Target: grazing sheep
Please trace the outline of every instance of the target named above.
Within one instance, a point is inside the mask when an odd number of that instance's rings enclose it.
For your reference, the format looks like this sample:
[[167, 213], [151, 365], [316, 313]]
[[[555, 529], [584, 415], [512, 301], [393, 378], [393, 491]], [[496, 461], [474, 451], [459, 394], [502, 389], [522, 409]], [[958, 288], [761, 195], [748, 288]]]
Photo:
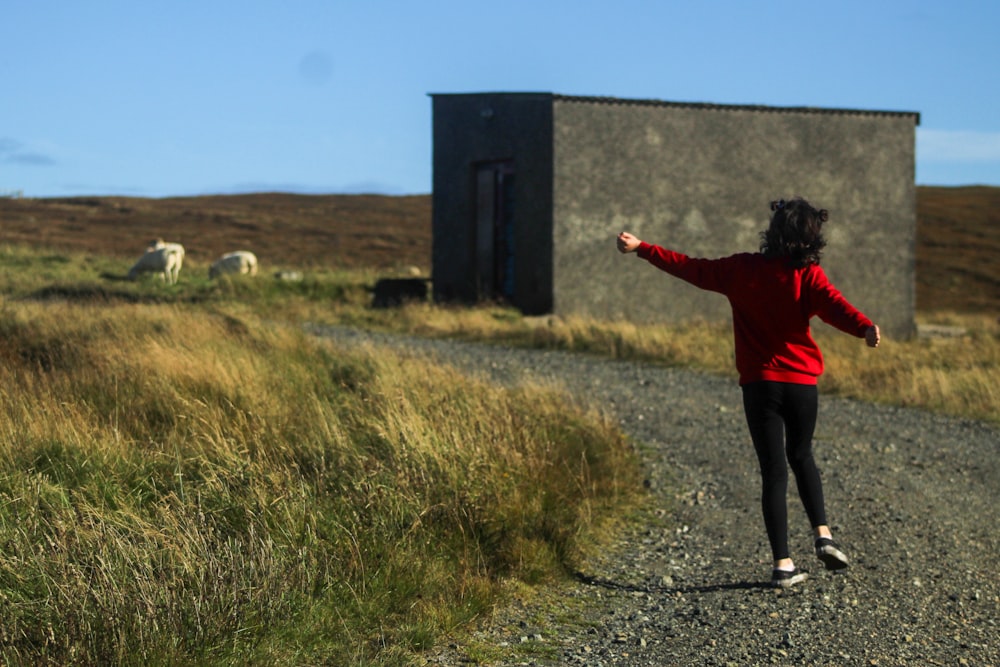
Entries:
[[178, 252], [182, 261], [185, 255], [185, 249], [180, 243], [166, 242], [161, 238], [157, 238], [150, 242], [149, 246], [147, 248], [147, 252], [153, 250], [164, 248], [168, 248]]
[[152, 240], [147, 248], [147, 252], [162, 249], [166, 249], [172, 251], [177, 254], [176, 261], [176, 265], [173, 277], [173, 282], [176, 283], [177, 277], [182, 266], [185, 255], [185, 249], [182, 244], [174, 242], [166, 242], [161, 238], [157, 238]]
[[183, 259], [183, 249], [179, 251], [175, 248], [167, 246], [149, 250], [140, 257], [130, 270], [128, 274], [128, 280], [135, 280], [141, 273], [157, 273], [169, 284], [176, 284]]
[[209, 272], [209, 278], [213, 279], [223, 274], [246, 274], [252, 276], [257, 275], [258, 261], [254, 253], [244, 250], [227, 253], [222, 256], [211, 265]]

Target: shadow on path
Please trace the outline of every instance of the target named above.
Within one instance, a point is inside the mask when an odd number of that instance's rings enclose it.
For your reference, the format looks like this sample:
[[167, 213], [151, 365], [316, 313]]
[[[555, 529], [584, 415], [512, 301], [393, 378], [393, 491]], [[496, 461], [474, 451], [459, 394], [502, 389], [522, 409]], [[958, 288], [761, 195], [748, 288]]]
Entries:
[[663, 594], [674, 594], [709, 593], [733, 590], [746, 590], [763, 589], [774, 590], [774, 585], [770, 582], [738, 582], [702, 585], [698, 586], [676, 586], [642, 585], [627, 583], [622, 583], [585, 574], [581, 572], [574, 572], [575, 579], [587, 585], [622, 591]]

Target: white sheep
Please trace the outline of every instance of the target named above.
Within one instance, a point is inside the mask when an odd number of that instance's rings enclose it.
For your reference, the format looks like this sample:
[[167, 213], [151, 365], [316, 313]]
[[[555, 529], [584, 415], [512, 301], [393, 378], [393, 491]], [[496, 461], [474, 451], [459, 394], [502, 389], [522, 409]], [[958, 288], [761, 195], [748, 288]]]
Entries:
[[169, 248], [180, 254], [179, 255], [182, 262], [185, 255], [185, 249], [180, 243], [170, 242], [166, 242], [161, 238], [157, 238], [150, 242], [149, 246], [147, 248], [147, 252], [153, 250], [164, 248]]
[[257, 275], [258, 265], [258, 261], [256, 255], [252, 252], [243, 250], [228, 253], [222, 256], [211, 265], [209, 272], [209, 278], [213, 279], [223, 274], [246, 274], [252, 276]]
[[176, 284], [183, 260], [183, 249], [179, 250], [172, 247], [166, 246], [146, 251], [133, 266], [128, 273], [128, 280], [135, 280], [141, 273], [157, 273], [169, 284]]

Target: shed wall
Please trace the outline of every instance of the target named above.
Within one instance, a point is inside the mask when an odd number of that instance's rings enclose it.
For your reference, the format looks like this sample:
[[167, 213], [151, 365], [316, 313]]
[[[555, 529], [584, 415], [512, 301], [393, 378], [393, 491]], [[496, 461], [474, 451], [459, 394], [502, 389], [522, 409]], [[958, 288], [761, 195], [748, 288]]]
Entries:
[[730, 311], [726, 298], [694, 288], [633, 257], [623, 257], [614, 249], [614, 238], [623, 228], [646, 240], [695, 256], [710, 257], [756, 251], [769, 219], [768, 201], [800, 195], [831, 213], [825, 229], [828, 243], [821, 265], [849, 301], [878, 322], [890, 336], [909, 336], [915, 331], [915, 225], [914, 150], [916, 115], [823, 111], [613, 103], [556, 97], [553, 106], [553, 237], [552, 246], [554, 313], [643, 322], [729, 319]]

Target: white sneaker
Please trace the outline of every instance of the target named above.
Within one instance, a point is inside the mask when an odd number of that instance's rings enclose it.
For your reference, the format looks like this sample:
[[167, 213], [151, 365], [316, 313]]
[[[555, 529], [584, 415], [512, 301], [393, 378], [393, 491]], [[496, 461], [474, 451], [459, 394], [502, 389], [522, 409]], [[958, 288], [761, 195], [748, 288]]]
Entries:
[[772, 570], [772, 577], [771, 584], [776, 587], [786, 588], [790, 587], [803, 581], [807, 578], [807, 574], [796, 568], [792, 570], [781, 570], [776, 568]]
[[816, 538], [815, 545], [816, 555], [824, 564], [827, 570], [840, 570], [848, 567], [849, 563], [847, 557], [840, 549], [836, 542], [827, 537]]

